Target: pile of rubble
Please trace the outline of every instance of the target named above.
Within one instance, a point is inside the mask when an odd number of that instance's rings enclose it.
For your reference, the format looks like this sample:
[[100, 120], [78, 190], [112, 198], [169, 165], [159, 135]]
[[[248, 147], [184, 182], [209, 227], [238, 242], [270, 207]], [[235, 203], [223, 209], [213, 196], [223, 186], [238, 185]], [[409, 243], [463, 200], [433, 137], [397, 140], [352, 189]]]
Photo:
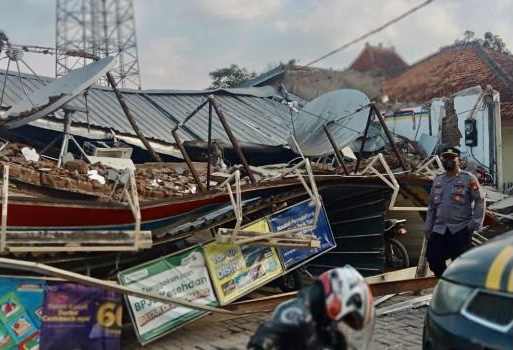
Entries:
[[[4, 165], [9, 165], [9, 180], [15, 184], [18, 191], [32, 194], [37, 193], [38, 189], [57, 190], [53, 194], [45, 190], [45, 194], [58, 196], [58, 191], [63, 191], [94, 196], [101, 200], [107, 200], [118, 201], [122, 198], [124, 185], [129, 181], [128, 172], [116, 170], [99, 162], [90, 165], [83, 160], [69, 160], [62, 167], [58, 167], [56, 162], [51, 160], [26, 156], [28, 150], [34, 152], [24, 144], [9, 143], [4, 145], [0, 154], [0, 171]], [[181, 196], [196, 192], [195, 180], [185, 165], [181, 164], [179, 166], [168, 163], [153, 163], [149, 165], [136, 166], [134, 174], [140, 201], [168, 198], [172, 196]], [[199, 167], [199, 171], [201, 174], [203, 168]], [[204, 174], [200, 177], [205, 178]]]

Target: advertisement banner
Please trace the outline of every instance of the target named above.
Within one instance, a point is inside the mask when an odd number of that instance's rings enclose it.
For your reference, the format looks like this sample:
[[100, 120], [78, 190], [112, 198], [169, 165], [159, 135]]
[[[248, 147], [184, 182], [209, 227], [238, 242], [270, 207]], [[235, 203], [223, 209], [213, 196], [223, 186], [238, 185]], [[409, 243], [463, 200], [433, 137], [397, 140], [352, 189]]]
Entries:
[[41, 350], [60, 349], [89, 350], [98, 349], [120, 349], [120, 340], [122, 321], [122, 304], [121, 294], [90, 286], [67, 282], [53, 281], [47, 281], [44, 303], [41, 332]]
[[0, 349], [21, 349], [32, 350], [39, 349], [39, 336], [40, 332], [45, 284], [44, 280], [29, 278], [0, 277]]
[[[176, 254], [167, 256], [121, 272], [118, 276], [120, 284], [144, 291], [172, 298], [183, 298], [188, 301], [211, 306], [218, 305], [207, 270], [201, 247], [196, 247]], [[140, 342], [144, 344], [161, 336], [189, 322], [206, 314], [207, 312], [174, 305], [157, 302], [128, 295], [127, 300], [129, 305], [134, 326]]]
[[[219, 301], [223, 305], [228, 303], [242, 296], [252, 290], [267, 283], [267, 282], [280, 275], [283, 271], [280, 261], [275, 248], [255, 246], [241, 246], [230, 244], [221, 244], [216, 242], [212, 242], [204, 246], [204, 250], [207, 263]], [[269, 232], [269, 226], [266, 220], [264, 219], [245, 227], [243, 230], [263, 232]]]
[[[336, 246], [332, 231], [324, 208], [322, 207], [319, 214], [316, 228], [312, 230], [307, 230], [301, 231], [297, 234], [314, 234], [320, 241], [321, 245], [317, 248], [308, 249], [302, 248], [279, 248], [279, 254], [286, 269], [290, 268], [300, 263], [311, 259], [319, 254]], [[310, 225], [314, 222], [315, 207], [312, 201], [307, 201], [301, 202], [269, 217], [269, 224], [272, 232], [278, 232], [292, 229], [298, 227]]]

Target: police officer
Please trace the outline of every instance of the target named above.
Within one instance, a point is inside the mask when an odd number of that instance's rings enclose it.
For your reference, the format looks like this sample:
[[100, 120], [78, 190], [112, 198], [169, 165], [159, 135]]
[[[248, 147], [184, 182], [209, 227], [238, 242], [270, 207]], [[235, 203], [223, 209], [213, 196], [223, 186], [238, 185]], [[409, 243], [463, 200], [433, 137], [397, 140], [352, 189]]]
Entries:
[[446, 147], [441, 154], [443, 166], [445, 170], [444, 174], [435, 177], [430, 194], [426, 220], [428, 240], [426, 256], [430, 267], [436, 277], [440, 277], [446, 268], [445, 260], [449, 258], [453, 260], [471, 247], [471, 234], [482, 227], [485, 211], [484, 193], [476, 177], [471, 173], [460, 170], [460, 151], [454, 147]]

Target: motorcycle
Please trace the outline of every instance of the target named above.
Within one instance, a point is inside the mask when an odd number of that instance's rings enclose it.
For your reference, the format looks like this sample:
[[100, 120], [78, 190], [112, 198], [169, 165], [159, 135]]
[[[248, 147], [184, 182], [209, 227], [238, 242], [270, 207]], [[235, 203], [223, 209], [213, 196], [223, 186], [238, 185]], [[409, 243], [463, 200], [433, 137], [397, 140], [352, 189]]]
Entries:
[[407, 251], [403, 244], [396, 238], [406, 234], [407, 230], [405, 226], [407, 219], [389, 219], [385, 221], [385, 229], [384, 233], [385, 243], [385, 268], [391, 270], [409, 268], [409, 256]]
[[478, 180], [481, 185], [494, 185], [494, 180], [492, 176], [486, 171], [486, 169], [480, 166], [476, 169], [476, 176]]

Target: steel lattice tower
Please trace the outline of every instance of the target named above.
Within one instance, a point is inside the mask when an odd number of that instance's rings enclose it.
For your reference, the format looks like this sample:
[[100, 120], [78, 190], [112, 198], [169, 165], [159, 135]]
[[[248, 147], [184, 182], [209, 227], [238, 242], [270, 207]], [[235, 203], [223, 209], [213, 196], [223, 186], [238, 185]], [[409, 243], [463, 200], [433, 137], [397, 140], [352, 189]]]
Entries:
[[[119, 87], [141, 88], [134, 13], [132, 0], [56, 0], [56, 77], [65, 76], [69, 71], [80, 67], [92, 62], [88, 59], [70, 56], [65, 54], [65, 49], [80, 50], [91, 53], [101, 58], [108, 56], [117, 56], [117, 67], [111, 71]], [[108, 85], [104, 77], [100, 82], [101, 85]]]

